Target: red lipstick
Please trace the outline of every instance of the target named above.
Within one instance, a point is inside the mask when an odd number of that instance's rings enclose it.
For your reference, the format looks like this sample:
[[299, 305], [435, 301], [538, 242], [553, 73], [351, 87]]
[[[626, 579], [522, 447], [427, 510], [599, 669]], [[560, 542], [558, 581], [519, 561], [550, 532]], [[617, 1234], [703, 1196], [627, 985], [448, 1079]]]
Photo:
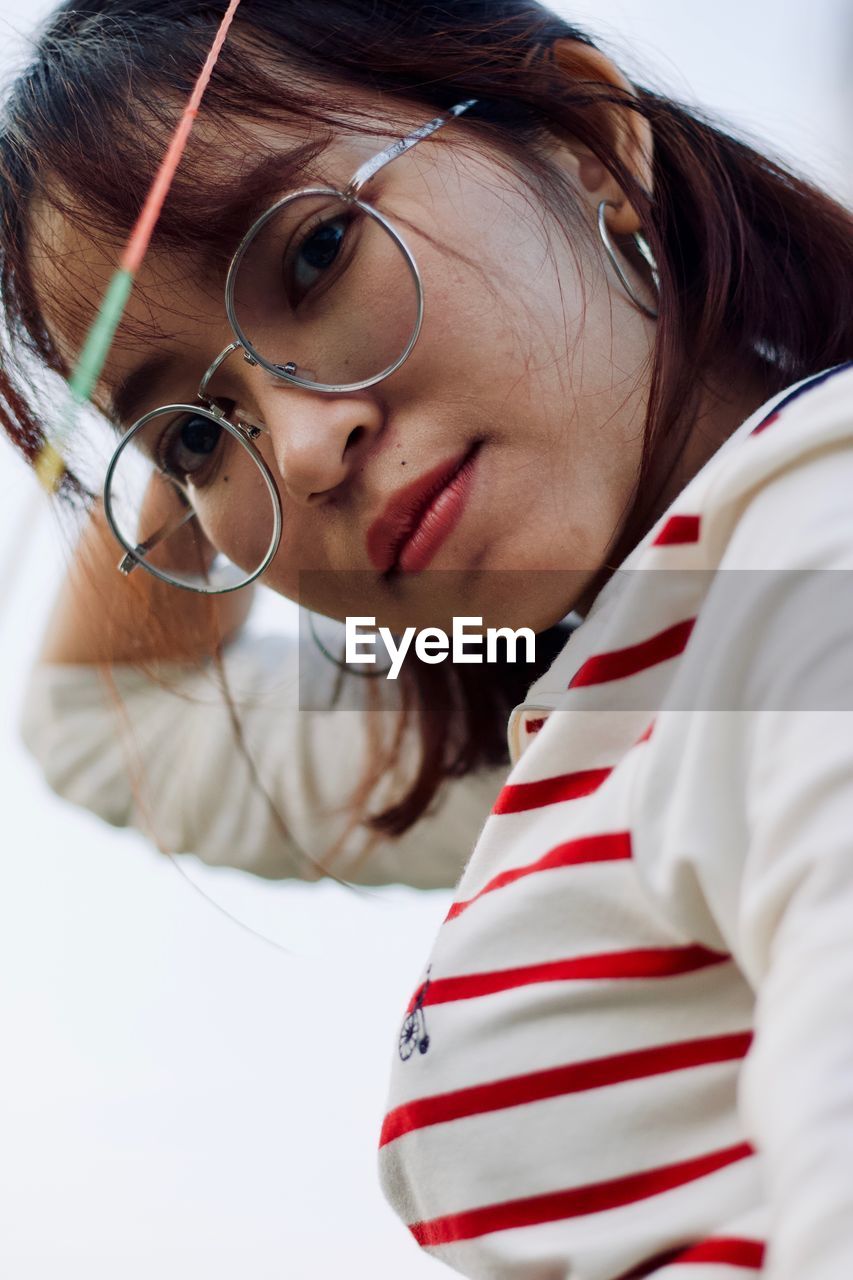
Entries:
[[369, 527], [366, 540], [368, 556], [375, 568], [384, 573], [397, 566], [404, 572], [420, 572], [434, 556], [461, 516], [468, 494], [475, 456], [479, 449], [479, 441], [464, 454], [442, 463], [397, 492], [390, 500], [381, 514]]

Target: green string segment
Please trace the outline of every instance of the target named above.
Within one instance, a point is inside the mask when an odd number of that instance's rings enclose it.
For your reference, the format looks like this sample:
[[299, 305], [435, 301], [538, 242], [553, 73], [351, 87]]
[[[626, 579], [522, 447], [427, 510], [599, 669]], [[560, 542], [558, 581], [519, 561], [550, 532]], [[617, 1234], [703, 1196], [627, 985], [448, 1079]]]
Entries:
[[51, 493], [56, 492], [66, 471], [61, 449], [74, 430], [77, 408], [88, 403], [101, 375], [132, 290], [134, 281], [133, 273], [120, 267], [111, 280], [68, 382], [71, 398], [55, 442], [47, 442], [41, 450], [35, 464], [36, 475], [44, 488]]

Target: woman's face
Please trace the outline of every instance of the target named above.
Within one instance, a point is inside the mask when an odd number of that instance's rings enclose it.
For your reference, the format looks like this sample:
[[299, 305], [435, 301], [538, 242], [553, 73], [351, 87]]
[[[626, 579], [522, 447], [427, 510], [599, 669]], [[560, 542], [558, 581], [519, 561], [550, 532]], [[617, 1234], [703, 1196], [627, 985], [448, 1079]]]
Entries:
[[[257, 446], [275, 477], [283, 507], [282, 543], [263, 580], [272, 588], [330, 616], [369, 615], [397, 632], [407, 626], [448, 625], [452, 615], [481, 616], [485, 625], [547, 627], [569, 612], [598, 568], [626, 513], [640, 458], [654, 322], [639, 313], [605, 271], [595, 226], [600, 166], [589, 166], [565, 143], [551, 153], [577, 190], [578, 210], [564, 235], [541, 199], [501, 159], [463, 145], [464, 116], [396, 159], [368, 185], [361, 196], [396, 224], [414, 256], [423, 282], [424, 322], [413, 350], [396, 372], [365, 390], [331, 394], [295, 387], [234, 355], [224, 362], [209, 389], [237, 417], [263, 424]], [[233, 336], [225, 317], [221, 273], [203, 257], [154, 248], [145, 261], [101, 389], [110, 395], [152, 357], [160, 359], [122, 427], [161, 404], [194, 402], [201, 375]], [[47, 206], [39, 208], [34, 221], [44, 250], [33, 263], [48, 325], [69, 354], [78, 347], [83, 326], [114, 267], [119, 245], [86, 237]], [[345, 185], [359, 165], [401, 134], [396, 127], [386, 138], [341, 132], [316, 161], [306, 184]], [[207, 532], [224, 551], [245, 545], [254, 513], [236, 484]], [[275, 135], [257, 133], [257, 161], [301, 141], [294, 126]], [[430, 112], [412, 106], [410, 128], [424, 123]]]

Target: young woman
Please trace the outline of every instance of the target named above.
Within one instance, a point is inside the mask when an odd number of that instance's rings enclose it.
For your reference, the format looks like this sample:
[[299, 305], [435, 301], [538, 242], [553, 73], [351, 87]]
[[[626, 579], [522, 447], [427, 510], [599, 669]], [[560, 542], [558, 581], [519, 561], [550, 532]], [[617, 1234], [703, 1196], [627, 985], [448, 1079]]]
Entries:
[[[459, 883], [400, 1028], [380, 1145], [383, 1187], [417, 1242], [464, 1275], [532, 1280], [709, 1277], [762, 1271], [773, 1280], [835, 1280], [852, 1266], [850, 1020], [839, 1016], [853, 978], [853, 689], [853, 628], [845, 570], [853, 565], [853, 218], [825, 195], [679, 105], [630, 82], [580, 31], [525, 0], [418, 4], [244, 0], [98, 393], [98, 406], [120, 431], [105, 493], [49, 632], [31, 702], [29, 737], [39, 753], [64, 734], [64, 787], [117, 821], [134, 820], [130, 795], [108, 766], [100, 796], [83, 760], [110, 756], [91, 668], [106, 664], [139, 714], [142, 759], [161, 770], [153, 808], [184, 848], [247, 843], [264, 874], [309, 874], [306, 865], [262, 862], [272, 823], [246, 804], [253, 768], [221, 786], [237, 752], [208, 707], [178, 702], [130, 665], [145, 661], [195, 695], [215, 631], [255, 692], [248, 745], [282, 818], [305, 832], [363, 766], [368, 842], [331, 869], [375, 879]], [[78, 0], [59, 10], [9, 103], [2, 141], [2, 278], [9, 336], [1, 409], [10, 437], [33, 459], [45, 437], [23, 354], [66, 374], [220, 12], [196, 0]], [[328, 618], [371, 615], [394, 634], [471, 615], [539, 634], [537, 679], [519, 666], [413, 665], [401, 687], [361, 680], [363, 710], [269, 712], [270, 658], [238, 637], [255, 575]], [[388, 786], [387, 751], [403, 749], [403, 782]], [[507, 712], [510, 769], [498, 792]], [[123, 545], [123, 578], [105, 518]]]

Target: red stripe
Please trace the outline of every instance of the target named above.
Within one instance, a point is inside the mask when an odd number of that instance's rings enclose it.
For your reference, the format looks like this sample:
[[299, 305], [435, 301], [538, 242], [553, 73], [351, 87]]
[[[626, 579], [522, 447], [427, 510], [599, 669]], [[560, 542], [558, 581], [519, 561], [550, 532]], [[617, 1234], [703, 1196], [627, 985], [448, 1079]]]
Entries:
[[702, 1156], [615, 1179], [541, 1195], [490, 1205], [413, 1224], [409, 1227], [416, 1241], [424, 1247], [435, 1247], [453, 1242], [476, 1238], [491, 1232], [520, 1228], [608, 1210], [657, 1195], [703, 1177], [754, 1154], [752, 1146], [745, 1142]]
[[669, 518], [651, 544], [652, 546], [695, 543], [699, 541], [700, 529], [700, 516], [696, 514], [675, 514]]
[[596, 790], [606, 779], [613, 770], [609, 767], [596, 769], [581, 770], [532, 782], [505, 785], [500, 793], [492, 811], [496, 815], [517, 813], [552, 804], [585, 796]]
[[719, 1237], [706, 1240], [692, 1247], [678, 1257], [678, 1263], [696, 1263], [703, 1262], [725, 1264], [758, 1270], [762, 1267], [765, 1249], [764, 1242], [732, 1237]]
[[537, 718], [526, 720], [525, 729], [528, 734], [534, 734], [540, 731], [546, 722], [547, 717], [541, 717]]
[[635, 745], [638, 745], [644, 741], [650, 739], [655, 722], [654, 717], [652, 720], [644, 731], [636, 741]]
[[536, 861], [498, 874], [470, 899], [453, 903], [446, 917], [445, 922], [455, 919], [472, 904], [484, 895], [513, 883], [522, 878], [543, 871], [588, 863], [623, 860], [631, 858], [631, 844], [630, 831], [584, 836], [565, 842], [551, 849]]
[[751, 430], [750, 435], [757, 434], [777, 421], [781, 415], [780, 411], [776, 410], [769, 415], [754, 428]]
[[[680, 975], [728, 961], [730, 957], [724, 953], [715, 952], [698, 945], [669, 948], [649, 948], [585, 955], [516, 968], [459, 975], [430, 980], [423, 994], [423, 1006], [480, 997], [533, 984], [558, 981], [616, 979], [650, 979]], [[416, 997], [412, 996], [407, 1012], [414, 1010]]]
[[679, 1246], [658, 1254], [619, 1276], [616, 1280], [641, 1280], [660, 1271], [664, 1266], [686, 1263], [708, 1263], [742, 1267], [747, 1269], [760, 1270], [763, 1264], [765, 1249], [764, 1242], [735, 1237], [712, 1237], [685, 1249]]
[[594, 655], [584, 662], [569, 682], [568, 688], [602, 683], [636, 674], [650, 667], [679, 655], [685, 647], [696, 620], [691, 618], [682, 621], [637, 644], [625, 648]]
[[629, 1081], [715, 1063], [743, 1059], [752, 1041], [752, 1032], [746, 1031], [729, 1035], [682, 1041], [564, 1065], [532, 1073], [515, 1076], [411, 1101], [390, 1111], [384, 1120], [379, 1145], [383, 1146], [411, 1131], [472, 1116]]

